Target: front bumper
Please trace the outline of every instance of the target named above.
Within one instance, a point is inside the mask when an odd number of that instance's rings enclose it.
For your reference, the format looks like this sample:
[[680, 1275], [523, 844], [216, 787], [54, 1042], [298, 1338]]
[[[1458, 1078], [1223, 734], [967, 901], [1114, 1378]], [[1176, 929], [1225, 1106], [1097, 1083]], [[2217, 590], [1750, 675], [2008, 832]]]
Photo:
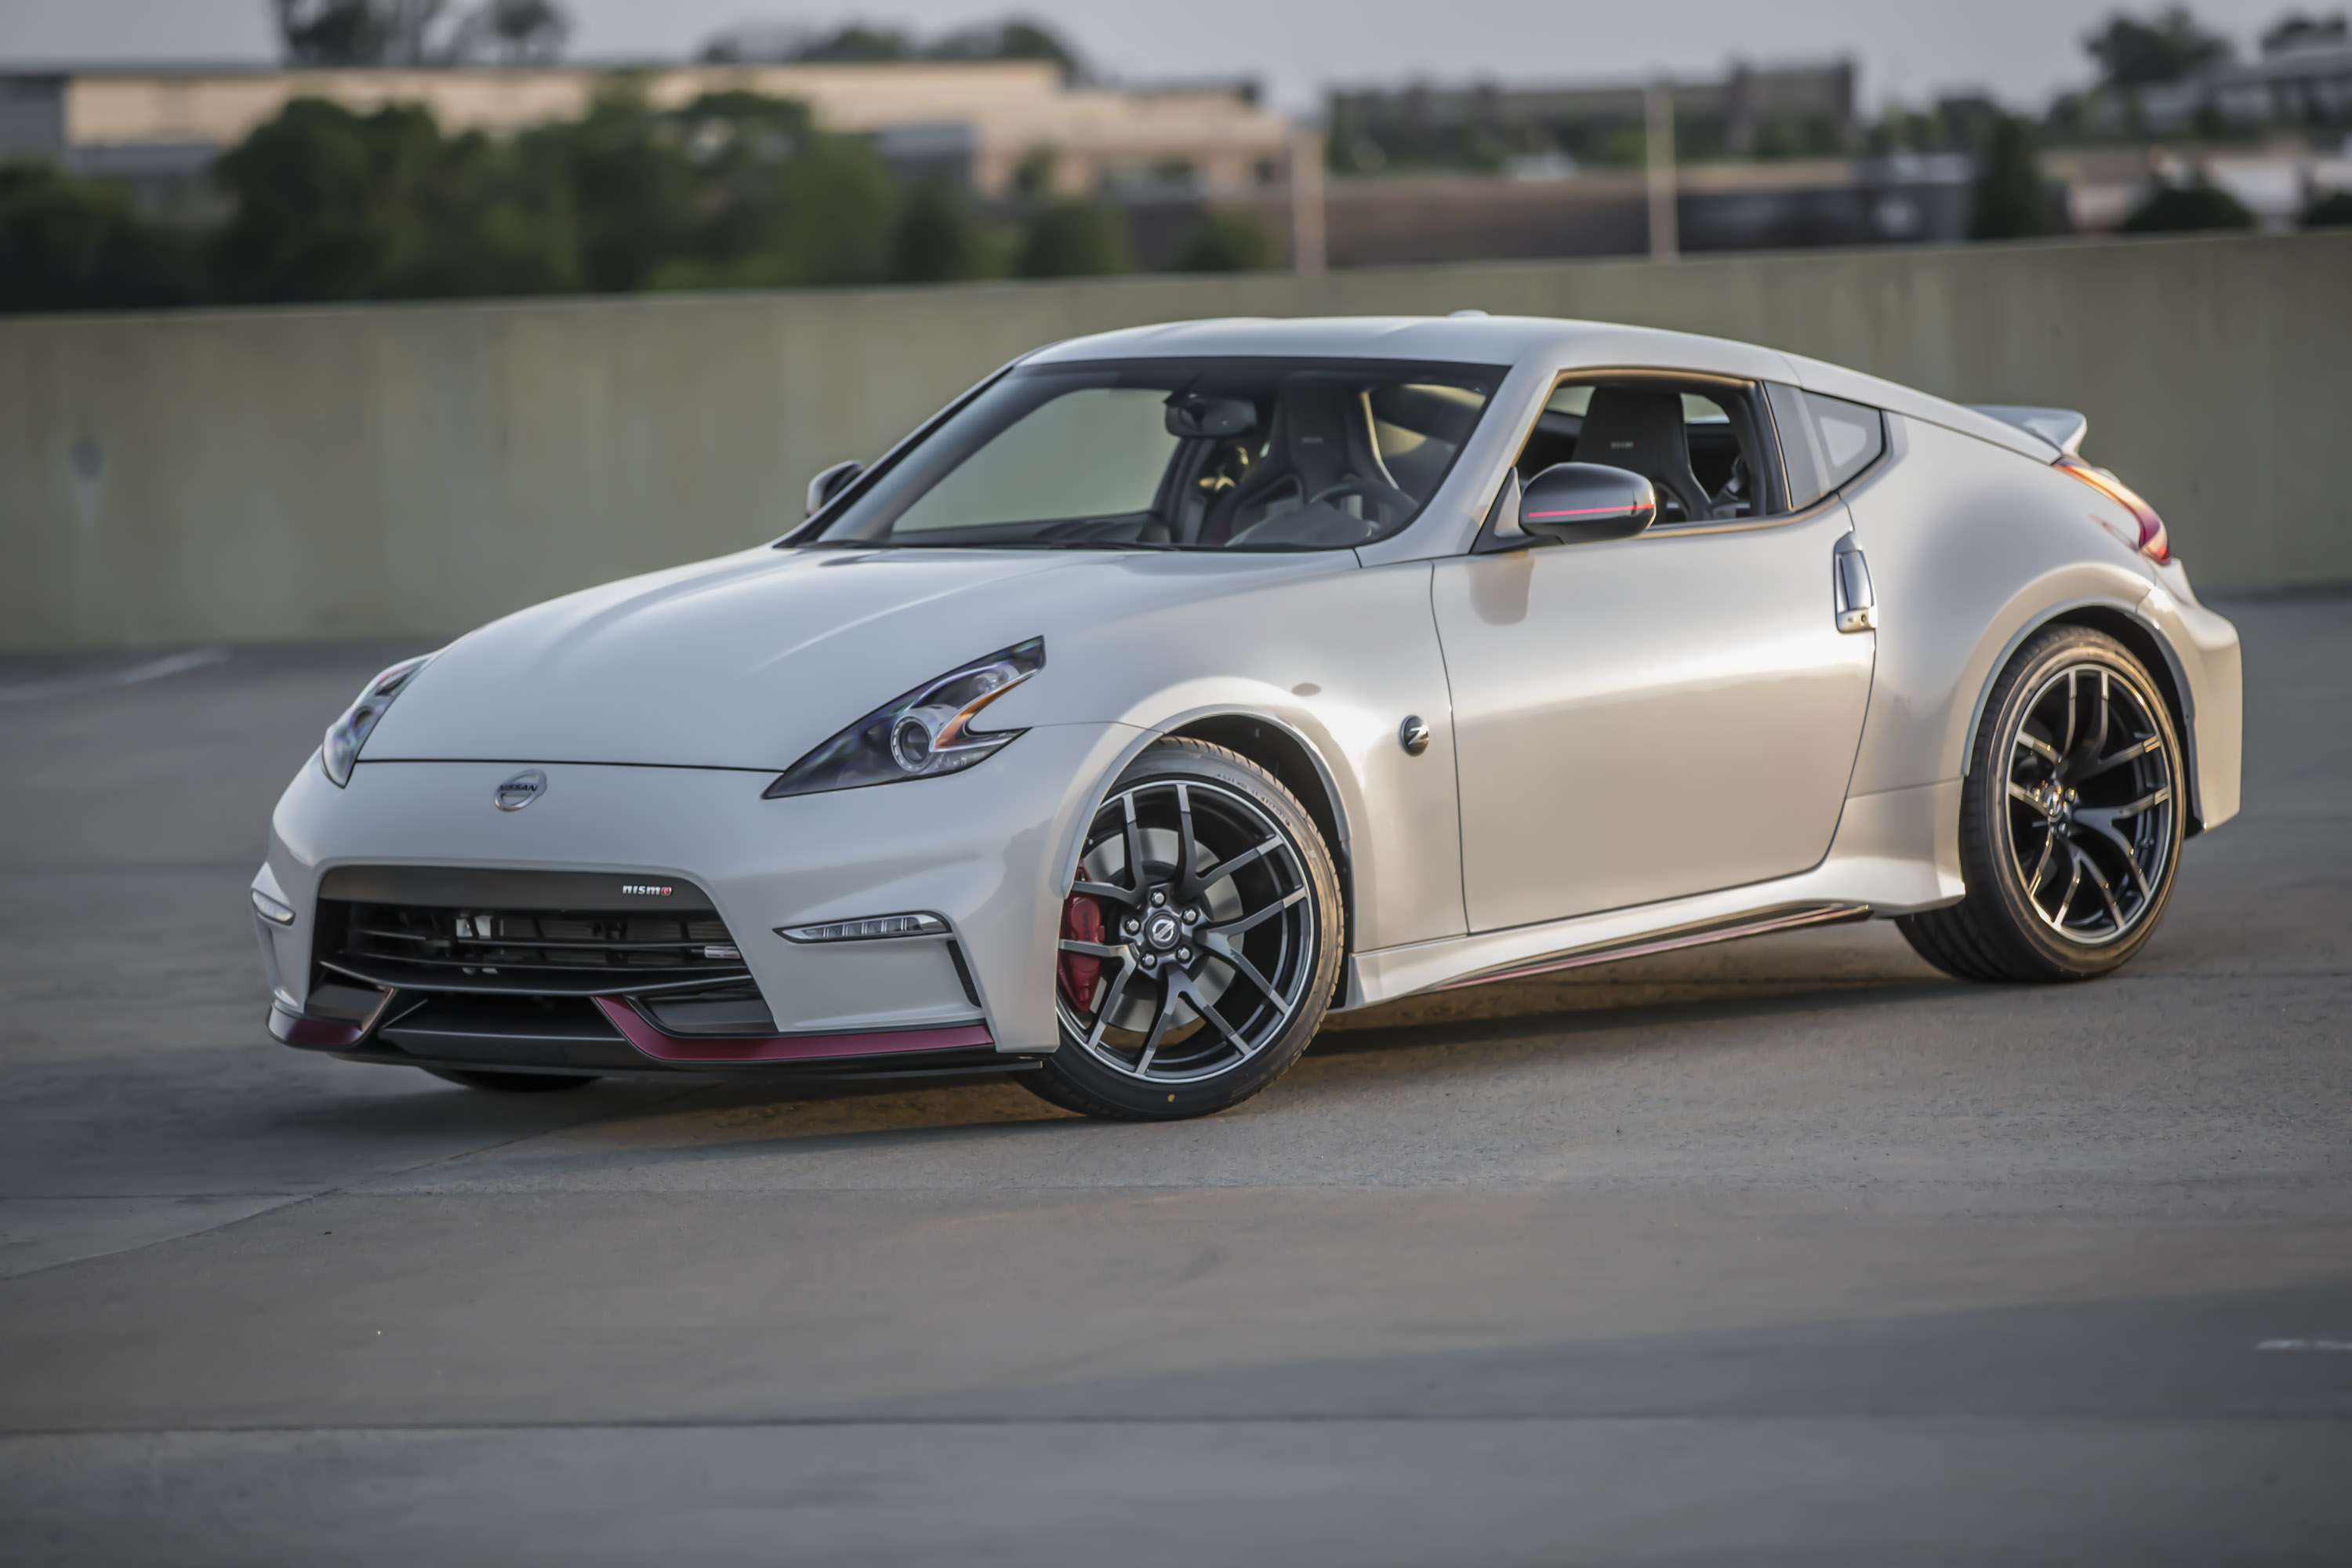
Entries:
[[[894, 1069], [912, 1060], [1004, 1066], [1050, 1051], [1057, 1041], [1052, 977], [1060, 891], [1091, 796], [1146, 735], [1126, 725], [1034, 727], [982, 766], [942, 778], [770, 801], [760, 798], [770, 775], [744, 771], [504, 761], [361, 763], [348, 788], [337, 789], [312, 761], [288, 788], [273, 818], [269, 858], [256, 884], [298, 912], [290, 926], [256, 919], [274, 995], [270, 1032], [285, 1043], [363, 1059], [542, 1071], [788, 1072], [821, 1068]], [[731, 1036], [667, 1030], [642, 1006], [572, 985], [550, 1016], [500, 1019], [466, 996], [417, 992], [381, 974], [358, 976], [396, 994], [388, 1001], [333, 966], [341, 949], [321, 930], [321, 882], [340, 868], [437, 868], [593, 875], [626, 886], [692, 883], [723, 919], [773, 1026]], [[778, 934], [783, 929], [907, 911], [934, 912], [948, 924], [945, 937], [800, 944]], [[520, 812], [496, 809], [492, 792], [526, 764], [549, 775], [545, 793]]]

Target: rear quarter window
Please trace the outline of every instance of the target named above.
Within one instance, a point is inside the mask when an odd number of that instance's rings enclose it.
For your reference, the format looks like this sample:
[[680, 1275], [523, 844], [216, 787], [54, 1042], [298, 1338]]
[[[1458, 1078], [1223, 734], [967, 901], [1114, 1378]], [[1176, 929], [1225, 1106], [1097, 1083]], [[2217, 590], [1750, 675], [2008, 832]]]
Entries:
[[1886, 449], [1884, 415], [1876, 408], [1780, 384], [1768, 384], [1766, 390], [1779, 433], [1792, 510], [1809, 506], [1851, 482], [1875, 463]]

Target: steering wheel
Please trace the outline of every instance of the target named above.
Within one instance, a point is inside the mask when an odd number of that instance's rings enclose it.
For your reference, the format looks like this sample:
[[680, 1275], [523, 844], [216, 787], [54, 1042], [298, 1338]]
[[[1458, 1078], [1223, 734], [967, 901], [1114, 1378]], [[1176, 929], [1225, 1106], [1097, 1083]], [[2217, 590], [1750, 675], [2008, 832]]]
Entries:
[[1307, 506], [1325, 503], [1349, 495], [1358, 495], [1382, 506], [1395, 509], [1400, 514], [1410, 513], [1420, 504], [1415, 498], [1397, 486], [1380, 479], [1351, 475], [1328, 486], [1307, 498]]

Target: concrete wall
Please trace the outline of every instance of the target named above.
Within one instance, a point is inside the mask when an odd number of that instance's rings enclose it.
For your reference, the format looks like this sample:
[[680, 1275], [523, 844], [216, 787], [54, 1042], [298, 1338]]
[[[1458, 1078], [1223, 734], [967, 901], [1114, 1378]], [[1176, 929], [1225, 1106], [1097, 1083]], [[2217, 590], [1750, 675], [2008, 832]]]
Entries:
[[2088, 456], [2116, 468], [2156, 502], [2200, 584], [2239, 587], [2352, 580], [2352, 485], [2344, 475], [2352, 353], [2352, 233], [1632, 263], [1529, 264], [1353, 273], [1313, 280], [1276, 276], [12, 321], [0, 324], [0, 646], [24, 647], [454, 633], [541, 596], [753, 543], [797, 521], [806, 477], [832, 459], [872, 455], [954, 393], [1026, 347], [1115, 325], [1213, 315], [1487, 310], [1612, 319], [1751, 339], [1850, 364], [1963, 400], [2057, 404], [2089, 413]]

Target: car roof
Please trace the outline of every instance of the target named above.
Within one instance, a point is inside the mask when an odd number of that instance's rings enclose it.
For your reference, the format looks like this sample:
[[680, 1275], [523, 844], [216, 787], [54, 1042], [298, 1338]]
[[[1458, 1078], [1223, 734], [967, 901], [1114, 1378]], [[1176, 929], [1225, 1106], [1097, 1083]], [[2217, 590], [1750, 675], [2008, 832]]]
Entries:
[[1468, 313], [1444, 317], [1228, 318], [1171, 322], [1118, 330], [1060, 342], [1025, 357], [1026, 364], [1141, 358], [1245, 355], [1411, 360], [1514, 367], [1533, 363], [1566, 368], [1644, 366], [1783, 382], [1918, 418], [2047, 462], [2058, 449], [2037, 437], [1954, 402], [1818, 360], [1727, 339], [1624, 324], [1567, 319]]

